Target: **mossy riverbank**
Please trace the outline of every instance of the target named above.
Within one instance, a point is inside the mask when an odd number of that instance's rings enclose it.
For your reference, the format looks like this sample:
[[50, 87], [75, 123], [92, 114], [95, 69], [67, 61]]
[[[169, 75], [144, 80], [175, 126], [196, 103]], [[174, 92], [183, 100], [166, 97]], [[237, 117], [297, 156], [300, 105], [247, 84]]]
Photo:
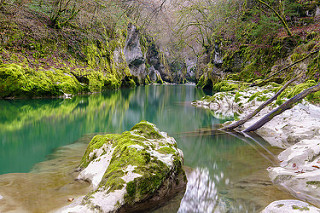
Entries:
[[11, 97], [20, 98], [47, 97], [57, 97], [65, 95], [73, 95], [83, 93], [101, 92], [106, 89], [116, 89], [121, 86], [121, 82], [113, 75], [103, 75], [103, 73], [97, 71], [93, 72], [89, 72], [81, 75], [82, 81], [77, 78], [77, 74], [71, 70], [65, 69], [37, 70], [19, 65], [15, 64], [2, 64], [0, 67], [0, 98], [13, 98]]

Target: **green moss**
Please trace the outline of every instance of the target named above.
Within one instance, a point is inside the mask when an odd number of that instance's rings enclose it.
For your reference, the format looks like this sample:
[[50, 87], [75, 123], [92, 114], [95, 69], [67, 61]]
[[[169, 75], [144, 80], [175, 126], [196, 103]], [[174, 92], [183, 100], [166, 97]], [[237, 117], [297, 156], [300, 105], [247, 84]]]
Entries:
[[308, 70], [306, 74], [307, 78], [311, 80], [314, 80], [319, 81], [320, 75], [320, 52], [316, 57], [312, 59], [310, 63], [308, 65]]
[[277, 99], [275, 103], [275, 104], [279, 106], [283, 104], [285, 101], [280, 99]]
[[213, 84], [212, 90], [215, 92], [222, 92], [231, 91], [239, 88], [238, 84], [227, 82], [229, 81], [221, 81], [215, 84]]
[[149, 85], [151, 82], [149, 75], [147, 75], [145, 79], [145, 85]]
[[234, 100], [237, 104], [240, 100], [240, 96], [241, 96], [239, 92], [236, 92]]
[[307, 100], [311, 102], [312, 103], [320, 103], [320, 91], [313, 93], [307, 96]]
[[289, 99], [300, 93], [304, 90], [313, 86], [317, 84], [316, 83], [314, 80], [308, 80], [307, 82], [296, 85], [292, 87], [287, 88], [278, 98], [282, 98], [285, 97]]
[[253, 96], [252, 94], [248, 100], [248, 102], [249, 102], [255, 99], [260, 95], [261, 95], [261, 92], [257, 92], [253, 94]]
[[297, 210], [304, 211], [308, 211], [311, 210], [307, 207], [301, 207], [294, 205], [292, 205], [292, 209]]
[[177, 151], [170, 147], [162, 147], [156, 151], [163, 154], [173, 154]]
[[120, 86], [121, 85], [119, 80], [114, 76], [116, 75], [107, 75], [104, 80], [103, 90], [104, 89], [118, 89]]
[[206, 75], [202, 75], [198, 81], [196, 86], [199, 88], [204, 88], [207, 84], [208, 79], [204, 76]]
[[124, 88], [134, 88], [136, 85], [135, 81], [133, 80], [131, 76], [126, 76], [121, 82], [121, 87]]
[[129, 204], [133, 204], [136, 201], [143, 200], [152, 195], [159, 189], [166, 178], [169, 171], [169, 169], [160, 161], [156, 162], [156, 160], [153, 164], [148, 167], [148, 171], [143, 171], [139, 170], [139, 172], [143, 172], [145, 175], [141, 177], [136, 178], [128, 183], [126, 189], [128, 193], [126, 197], [125, 195], [125, 199]]
[[239, 74], [229, 74], [226, 79], [226, 80], [230, 80], [239, 81], [241, 80], [239, 76]]
[[156, 83], [161, 84], [163, 84], [164, 83], [161, 77], [161, 75], [157, 74], [157, 78]]
[[136, 131], [141, 135], [149, 139], [158, 139], [165, 138], [158, 132], [160, 131], [156, 130], [154, 125], [150, 123], [145, 121], [141, 121], [141, 122], [135, 125], [131, 130], [132, 131]]
[[1, 98], [8, 97], [24, 97], [47, 96], [58, 96], [64, 94], [62, 93], [75, 94], [81, 92], [82, 88], [81, 84], [77, 80], [73, 75], [67, 71], [57, 70], [43, 71], [45, 70], [36, 71], [32, 69], [27, 67], [23, 67], [15, 64], [2, 64], [0, 67], [0, 88]]
[[320, 186], [320, 181], [307, 181], [306, 183], [307, 185], [311, 185]]
[[107, 135], [98, 135], [93, 138], [90, 142], [82, 159], [80, 165], [81, 168], [83, 168], [87, 167], [90, 162], [96, 158], [90, 158], [90, 154], [93, 150], [100, 149], [104, 144], [108, 144], [112, 145], [113, 141], [117, 138], [119, 137], [119, 135], [111, 134]]
[[47, 97], [60, 96], [64, 94], [75, 94], [91, 92], [99, 92], [108, 89], [116, 89], [120, 87], [120, 83], [114, 75], [108, 74], [103, 75], [103, 73], [97, 71], [85, 72], [80, 73], [89, 81], [81, 84], [68, 68], [60, 69], [52, 69], [48, 70], [42, 69], [35, 70], [29, 67], [16, 64], [0, 64], [0, 98], [13, 97]]

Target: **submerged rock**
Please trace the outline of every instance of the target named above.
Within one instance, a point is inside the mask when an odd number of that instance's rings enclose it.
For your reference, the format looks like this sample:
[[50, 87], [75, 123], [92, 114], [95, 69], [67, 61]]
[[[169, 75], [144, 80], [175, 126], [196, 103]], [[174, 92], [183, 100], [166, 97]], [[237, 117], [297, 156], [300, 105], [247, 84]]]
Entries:
[[311, 212], [313, 213], [320, 212], [320, 209], [317, 208], [305, 202], [297, 200], [278, 200], [280, 201], [275, 201], [268, 205], [261, 213], [285, 213], [304, 212]]
[[97, 135], [91, 141], [84, 155], [80, 165], [81, 171], [78, 177], [80, 179], [90, 181], [93, 187], [93, 191], [58, 212], [130, 212], [141, 211], [153, 208], [172, 197], [178, 192], [185, 189], [187, 180], [184, 172], [182, 168], [183, 156], [182, 151], [178, 149], [175, 139], [169, 136], [164, 132], [160, 132], [153, 124], [143, 121], [134, 126], [131, 130], [120, 134]]

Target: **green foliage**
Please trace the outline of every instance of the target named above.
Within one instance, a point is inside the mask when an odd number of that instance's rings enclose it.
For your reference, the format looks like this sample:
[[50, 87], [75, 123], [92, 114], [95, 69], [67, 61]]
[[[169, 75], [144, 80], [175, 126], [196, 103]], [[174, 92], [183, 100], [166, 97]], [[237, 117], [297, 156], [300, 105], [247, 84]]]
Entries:
[[320, 53], [318, 53], [318, 55], [312, 59], [308, 66], [307, 74], [307, 78], [311, 80], [312, 80], [312, 79], [317, 81], [318, 83], [320, 76]]
[[240, 100], [240, 96], [241, 96], [239, 92], [236, 92], [234, 100], [237, 104]]
[[252, 35], [248, 35], [258, 39], [265, 39], [266, 35], [270, 35], [271, 36], [277, 32], [280, 27], [278, 20], [275, 16], [261, 16], [258, 23], [255, 25], [250, 33]]
[[[289, 87], [279, 96], [278, 97], [276, 103], [278, 105], [280, 105], [284, 103], [284, 99], [289, 99], [300, 93], [304, 90], [316, 85], [317, 83], [313, 80], [309, 80], [304, 83], [299, 84], [294, 86]], [[320, 93], [318, 92], [310, 94], [306, 98], [307, 100], [314, 103], [319, 103], [320, 99]]]
[[69, 70], [61, 70], [57, 69], [53, 70], [42, 70], [36, 71], [28, 67], [23, 67], [16, 64], [2, 64], [0, 67], [0, 98], [15, 97], [47, 97], [60, 96], [64, 94], [75, 94], [89, 92], [99, 92], [106, 89], [115, 89], [120, 87], [120, 83], [114, 76], [110, 75], [104, 76], [102, 73], [95, 71], [90, 72], [87, 76], [89, 83], [87, 84], [81, 84]]
[[204, 89], [205, 88], [212, 88], [212, 82], [206, 75], [202, 75], [197, 83], [197, 87]]
[[66, 25], [72, 20], [75, 19], [78, 14], [82, 8], [83, 7], [82, 2], [83, 1], [77, 0], [78, 1], [72, 0], [55, 0], [48, 2], [51, 7], [50, 15], [51, 25], [54, 28], [60, 29]]
[[225, 81], [221, 81], [215, 84], [213, 84], [212, 90], [215, 92], [222, 92], [231, 91], [239, 88], [238, 84], [233, 83], [231, 82]]
[[0, 66], [0, 90], [1, 98], [10, 97], [23, 97], [46, 96], [58, 96], [64, 93], [68, 93], [75, 94], [80, 91], [82, 86], [80, 84], [72, 75], [59, 70], [53, 71], [39, 71], [37, 72], [29, 68], [24, 68], [18, 65], [12, 64], [4, 64]]

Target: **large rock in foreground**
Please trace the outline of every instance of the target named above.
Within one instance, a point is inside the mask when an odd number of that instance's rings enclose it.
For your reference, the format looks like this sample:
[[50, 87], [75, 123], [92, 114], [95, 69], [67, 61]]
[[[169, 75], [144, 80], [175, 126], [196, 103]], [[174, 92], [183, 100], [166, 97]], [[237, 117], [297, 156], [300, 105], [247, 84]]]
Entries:
[[300, 212], [316, 213], [320, 212], [320, 209], [317, 208], [305, 202], [297, 200], [278, 200], [280, 201], [275, 201], [268, 205], [261, 213], [295, 213], [293, 212], [302, 213]]
[[145, 121], [142, 121], [134, 126], [130, 131], [125, 132], [120, 135], [116, 134], [100, 135], [94, 137], [90, 143], [83, 157], [80, 167], [82, 169], [78, 178], [84, 180], [89, 180], [93, 186], [93, 191], [58, 212], [127, 212], [140, 211], [153, 208], [174, 195], [178, 192], [185, 189], [187, 180], [184, 172], [182, 168], [183, 154], [177, 147], [175, 140], [164, 132], [160, 132], [154, 125]]

